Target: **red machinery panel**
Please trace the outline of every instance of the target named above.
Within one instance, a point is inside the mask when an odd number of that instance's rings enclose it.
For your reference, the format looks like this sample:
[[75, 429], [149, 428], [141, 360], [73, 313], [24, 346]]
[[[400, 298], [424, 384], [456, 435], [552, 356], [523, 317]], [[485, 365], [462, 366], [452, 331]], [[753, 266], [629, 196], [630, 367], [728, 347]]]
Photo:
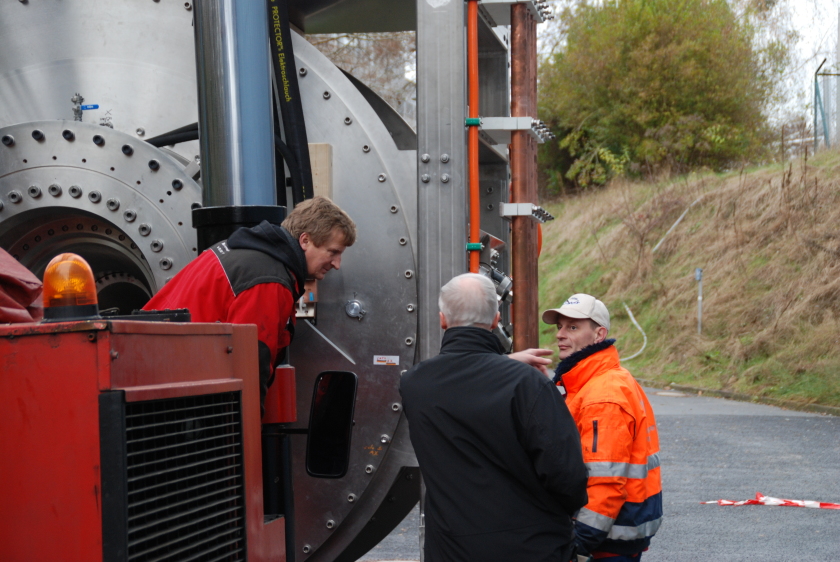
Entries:
[[276, 368], [274, 381], [267, 391], [265, 402], [265, 412], [261, 421], [266, 424], [285, 423], [297, 422], [297, 413], [295, 371], [293, 366], [286, 364]]
[[[256, 327], [219, 324], [184, 324], [126, 321], [94, 321], [50, 324], [21, 324], [0, 328], [0, 499], [0, 561], [147, 559], [180, 560], [202, 549], [216, 549], [225, 560], [284, 560], [285, 544], [283, 518], [264, 523], [261, 459]], [[195, 481], [196, 470], [207, 472]]]

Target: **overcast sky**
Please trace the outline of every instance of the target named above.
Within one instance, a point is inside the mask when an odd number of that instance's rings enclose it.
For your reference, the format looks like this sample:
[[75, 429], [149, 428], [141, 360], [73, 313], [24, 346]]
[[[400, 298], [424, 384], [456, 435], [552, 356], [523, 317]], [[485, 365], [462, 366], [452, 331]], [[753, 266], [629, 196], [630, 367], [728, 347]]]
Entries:
[[[816, 65], [820, 63], [823, 57], [829, 58], [829, 62], [836, 61], [836, 52], [838, 17], [838, 2], [831, 0], [788, 0], [792, 23], [794, 27], [801, 35], [799, 46], [799, 51], [804, 58], [811, 61], [818, 59]], [[817, 69], [814, 67], [811, 72]]]
[[813, 76], [823, 59], [828, 59], [823, 69], [836, 71], [840, 70], [837, 58], [838, 9], [840, 4], [837, 0], [786, 0], [792, 26], [800, 33], [799, 42], [795, 51], [799, 59], [796, 64], [794, 86], [797, 91], [791, 98], [788, 105], [788, 111], [812, 116], [813, 106]]
[[[778, 0], [776, 9], [782, 11], [782, 20], [788, 22], [800, 35], [799, 42], [792, 47], [796, 58], [788, 80], [789, 100], [781, 112], [798, 114], [806, 116], [812, 114], [813, 94], [813, 75], [823, 58], [829, 59], [823, 68], [840, 72], [840, 65], [837, 61], [837, 37], [839, 0]], [[557, 21], [537, 27], [540, 34], [539, 49], [544, 53], [550, 49], [546, 36], [550, 34], [552, 25]], [[559, 13], [560, 7], [571, 0], [551, 0], [555, 13]]]

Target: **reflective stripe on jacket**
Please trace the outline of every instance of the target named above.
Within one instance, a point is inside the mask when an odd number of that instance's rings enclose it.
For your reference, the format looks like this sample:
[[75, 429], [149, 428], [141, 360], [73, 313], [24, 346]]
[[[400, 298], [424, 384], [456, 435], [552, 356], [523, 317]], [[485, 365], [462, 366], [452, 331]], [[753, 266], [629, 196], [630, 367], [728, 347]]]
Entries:
[[610, 345], [583, 358], [561, 378], [567, 393], [566, 402], [580, 432], [583, 455], [589, 474], [587, 491], [590, 502], [578, 512], [575, 530], [577, 543], [587, 551], [631, 555], [645, 550], [662, 522], [662, 506], [658, 432], [653, 411], [642, 389], [629, 372], [620, 366], [617, 350]]

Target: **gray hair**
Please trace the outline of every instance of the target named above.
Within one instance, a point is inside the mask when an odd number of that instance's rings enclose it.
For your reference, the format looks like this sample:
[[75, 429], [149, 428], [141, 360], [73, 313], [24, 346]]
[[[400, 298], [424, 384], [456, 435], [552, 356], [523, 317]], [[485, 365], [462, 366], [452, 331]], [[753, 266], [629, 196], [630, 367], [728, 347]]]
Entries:
[[498, 301], [495, 287], [492, 281], [483, 275], [467, 273], [456, 276], [442, 287], [438, 301], [439, 307], [445, 318], [449, 327], [468, 326], [476, 326], [490, 328], [498, 310]]

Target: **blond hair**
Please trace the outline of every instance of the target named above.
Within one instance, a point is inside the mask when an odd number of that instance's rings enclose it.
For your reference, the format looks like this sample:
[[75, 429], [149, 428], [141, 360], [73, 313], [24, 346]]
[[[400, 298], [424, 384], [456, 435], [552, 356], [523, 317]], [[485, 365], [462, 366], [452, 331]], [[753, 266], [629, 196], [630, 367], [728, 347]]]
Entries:
[[311, 199], [305, 200], [298, 204], [295, 208], [282, 223], [282, 226], [288, 230], [294, 238], [299, 240], [301, 234], [308, 233], [313, 243], [317, 246], [322, 246], [329, 241], [334, 229], [338, 228], [344, 236], [343, 244], [350, 247], [356, 240], [356, 227], [354, 221], [341, 209], [326, 197], [316, 196]]

